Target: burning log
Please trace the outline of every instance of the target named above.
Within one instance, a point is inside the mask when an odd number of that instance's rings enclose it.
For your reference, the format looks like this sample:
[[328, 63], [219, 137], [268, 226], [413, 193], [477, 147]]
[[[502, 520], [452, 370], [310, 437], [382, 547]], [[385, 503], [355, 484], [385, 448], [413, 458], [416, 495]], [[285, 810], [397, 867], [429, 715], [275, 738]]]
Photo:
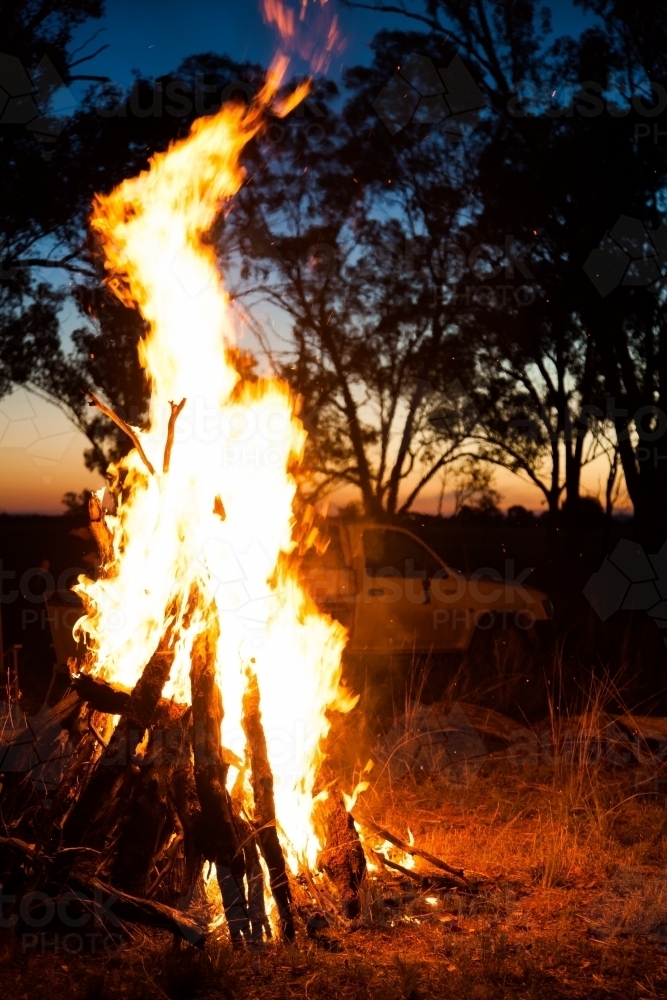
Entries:
[[100, 847], [104, 842], [108, 829], [107, 816], [115, 787], [126, 773], [127, 769], [152, 720], [173, 662], [174, 654], [172, 645], [173, 637], [170, 625], [136, 684], [107, 747], [102, 754], [88, 783], [69, 816], [64, 828], [64, 841], [67, 846], [87, 845]]
[[[455, 876], [449, 877], [419, 873], [391, 860], [378, 851], [371, 850], [372, 858], [386, 868], [399, 873], [406, 878], [420, 885], [422, 891], [432, 891], [446, 889], [461, 889], [461, 882]], [[465, 887], [473, 891], [466, 882]]]
[[249, 836], [244, 845], [244, 858], [248, 888], [248, 911], [251, 923], [252, 933], [252, 941], [255, 946], [262, 945], [265, 936], [270, 939], [271, 935], [270, 925], [266, 912], [264, 897], [264, 874], [261, 866], [259, 853], [256, 840], [248, 827]]
[[189, 721], [190, 712], [175, 709], [173, 719], [168, 720], [164, 726], [154, 726], [138, 780], [134, 784], [129, 805], [125, 810], [116, 849], [116, 858], [112, 872], [112, 881], [122, 889], [134, 894], [143, 896], [147, 894], [154, 861], [174, 831], [174, 818], [167, 798], [173, 772], [180, 755], [185, 733], [183, 723]]
[[366, 872], [365, 856], [352, 816], [346, 811], [343, 799], [329, 762], [325, 759], [321, 765], [314, 790], [315, 795], [327, 793], [316, 802], [316, 822], [323, 834], [324, 846], [318, 861], [335, 886], [340, 896], [344, 912], [350, 918], [357, 917], [360, 911], [359, 894]]
[[125, 712], [132, 692], [116, 688], [102, 680], [83, 673], [73, 679], [72, 685], [80, 698], [88, 703], [91, 708], [97, 711], [113, 715], [120, 715]]
[[196, 788], [202, 812], [202, 846], [205, 857], [215, 864], [224, 909], [232, 942], [236, 945], [252, 938], [243, 882], [245, 866], [240, 834], [233, 814], [230, 797], [226, 787], [227, 767], [222, 756], [221, 729], [223, 714], [222, 698], [215, 677], [216, 650], [218, 635], [217, 618], [213, 617], [214, 623], [204, 628], [193, 642], [191, 660], [192, 713], [194, 733], [194, 772]]
[[434, 867], [457, 877], [467, 884], [469, 883], [464, 874], [464, 870], [455, 868], [431, 854], [403, 841], [388, 831], [380, 827], [369, 819], [359, 820], [360, 825], [364, 827], [410, 856], [419, 857], [426, 861]]
[[201, 872], [204, 856], [201, 827], [202, 821], [202, 812], [197, 794], [191, 746], [186, 743], [186, 748], [172, 776], [170, 795], [170, 801], [176, 813], [183, 835], [184, 866], [182, 880], [178, 888], [178, 906], [188, 906], [191, 900], [196, 881]]
[[254, 801], [254, 824], [263, 856], [267, 865], [272, 893], [277, 906], [282, 933], [289, 941], [295, 937], [291, 895], [284, 857], [277, 834], [275, 804], [273, 790], [273, 775], [269, 764], [265, 734], [261, 721], [258, 684], [255, 674], [250, 674], [243, 700], [243, 712], [242, 723], [247, 742], [251, 770], [250, 777]]
[[101, 570], [113, 561], [114, 555], [112, 534], [106, 522], [104, 510], [98, 497], [95, 493], [91, 493], [88, 504], [89, 520], [89, 527], [98, 549]]

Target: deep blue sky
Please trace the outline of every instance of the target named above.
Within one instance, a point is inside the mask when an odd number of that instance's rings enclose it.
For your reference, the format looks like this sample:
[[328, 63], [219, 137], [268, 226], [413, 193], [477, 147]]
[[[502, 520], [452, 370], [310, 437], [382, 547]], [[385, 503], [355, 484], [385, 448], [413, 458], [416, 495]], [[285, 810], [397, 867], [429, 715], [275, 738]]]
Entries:
[[[109, 47], [92, 62], [83, 65], [80, 70], [108, 76], [125, 87], [131, 83], [133, 69], [150, 78], [175, 70], [186, 56], [210, 51], [267, 65], [280, 44], [274, 31], [263, 23], [257, 0], [107, 0], [107, 12], [101, 22], [92, 22], [78, 30], [75, 46], [102, 27], [87, 53], [106, 43]], [[55, 409], [32, 399], [22, 390], [0, 401], [0, 460], [4, 472], [0, 480], [0, 510], [61, 512], [61, 498], [65, 490], [99, 487], [99, 480], [84, 469], [81, 455], [86, 443], [80, 434], [73, 432]], [[381, 28], [417, 28], [416, 22], [400, 17], [343, 8], [339, 0], [327, 1], [338, 12], [347, 47], [331, 66], [329, 76], [339, 80], [342, 68], [371, 61], [370, 41]], [[569, 0], [555, 0], [552, 6], [554, 34], [577, 33], [593, 19], [584, 18]], [[540, 499], [529, 490], [518, 491], [518, 484], [509, 478], [499, 485], [507, 502], [538, 508]], [[81, 318], [71, 302], [62, 318], [63, 333], [81, 324]], [[309, 68], [295, 59], [291, 68], [294, 73], [304, 73]], [[420, 9], [419, 0], [408, 0], [416, 11]], [[5, 436], [6, 425], [14, 436]]]
[[[135, 68], [144, 75], [154, 77], [175, 69], [185, 56], [210, 51], [227, 55], [238, 61], [248, 60], [267, 65], [279, 45], [274, 28], [263, 24], [259, 0], [107, 0], [105, 18], [82, 27], [76, 35], [78, 45], [99, 28], [104, 29], [87, 51], [92, 51], [103, 43], [110, 47], [80, 70], [107, 75], [120, 84], [127, 85]], [[418, 23], [400, 16], [346, 8], [337, 0], [329, 0], [329, 7], [336, 11], [346, 44], [344, 51], [331, 65], [330, 75], [338, 79], [342, 68], [370, 61], [369, 44], [375, 33], [383, 28], [419, 28]], [[568, 0], [545, 1], [553, 12], [554, 34], [576, 33], [591, 22]], [[308, 67], [294, 58], [292, 70], [303, 73]], [[408, 7], [417, 11], [423, 9], [419, 0], [407, 0]]]

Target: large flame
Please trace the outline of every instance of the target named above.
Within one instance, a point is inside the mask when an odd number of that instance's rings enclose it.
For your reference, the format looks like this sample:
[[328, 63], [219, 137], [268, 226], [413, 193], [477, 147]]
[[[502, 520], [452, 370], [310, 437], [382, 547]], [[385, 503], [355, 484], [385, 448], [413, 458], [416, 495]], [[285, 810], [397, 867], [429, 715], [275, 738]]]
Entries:
[[[311, 822], [313, 780], [329, 725], [327, 709], [348, 710], [353, 703], [340, 687], [340, 662], [346, 634], [338, 623], [318, 613], [281, 556], [293, 550], [295, 477], [306, 436], [288, 386], [272, 378], [242, 384], [228, 354], [235, 338], [228, 299], [207, 234], [222, 206], [239, 188], [244, 177], [239, 154], [262, 125], [262, 106], [273, 98], [286, 65], [280, 59], [271, 69], [267, 84], [253, 107], [225, 106], [215, 116], [197, 119], [189, 136], [151, 159], [150, 169], [95, 200], [92, 225], [102, 241], [111, 286], [124, 301], [136, 304], [149, 327], [140, 354], [151, 384], [149, 430], [136, 432], [153, 474], [136, 448], [111, 471], [122, 486], [117, 514], [108, 517], [115, 553], [96, 581], [80, 578], [78, 589], [88, 611], [76, 628], [86, 636], [91, 670], [128, 687], [136, 682], [164, 632], [169, 614], [176, 615], [176, 658], [166, 694], [189, 702], [190, 652], [197, 628], [182, 621], [191, 593], [199, 594], [196, 619], [201, 627], [218, 616], [217, 676], [224, 704], [223, 743], [243, 758], [242, 703], [249, 668], [258, 678], [263, 723], [274, 777], [278, 826], [293, 871], [299, 863], [312, 867], [320, 847]], [[172, 403], [187, 400], [177, 420], [170, 462], [164, 462]], [[302, 91], [280, 107], [283, 113], [302, 96]]]

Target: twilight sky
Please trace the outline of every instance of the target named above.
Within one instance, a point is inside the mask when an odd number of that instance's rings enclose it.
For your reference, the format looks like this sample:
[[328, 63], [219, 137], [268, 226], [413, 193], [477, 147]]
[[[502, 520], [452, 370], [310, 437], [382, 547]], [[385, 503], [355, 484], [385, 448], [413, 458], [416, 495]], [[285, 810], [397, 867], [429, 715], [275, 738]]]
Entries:
[[[85, 49], [90, 52], [105, 43], [109, 47], [86, 66], [87, 71], [105, 75], [124, 86], [131, 82], [133, 69], [154, 77], [176, 68], [185, 56], [209, 51], [267, 64], [279, 45], [274, 30], [263, 23], [257, 0], [107, 0], [105, 18], [79, 28], [74, 46], [82, 44], [98, 30], [100, 35]], [[100, 479], [86, 470], [82, 458], [87, 441], [57, 408], [20, 389], [0, 400], [0, 512], [62, 513], [61, 497], [65, 491], [99, 487]], [[344, 68], [371, 60], [370, 41], [381, 28], [418, 28], [417, 24], [401, 17], [345, 8], [338, 0], [328, 0], [338, 15], [345, 46], [330, 68], [330, 76], [338, 80]], [[541, 495], [534, 487], [520, 482], [514, 475], [500, 471], [495, 484], [503, 496], [503, 507], [516, 503], [539, 510]], [[554, 34], [575, 33], [591, 22], [569, 0], [551, 0]], [[585, 485], [594, 493], [606, 475], [602, 465], [586, 473]], [[433, 510], [437, 499], [426, 496], [418, 507]], [[307, 72], [307, 65], [294, 58], [291, 67], [296, 72]], [[65, 324], [79, 321], [70, 308]], [[415, 0], [406, 0], [408, 9], [422, 9]]]

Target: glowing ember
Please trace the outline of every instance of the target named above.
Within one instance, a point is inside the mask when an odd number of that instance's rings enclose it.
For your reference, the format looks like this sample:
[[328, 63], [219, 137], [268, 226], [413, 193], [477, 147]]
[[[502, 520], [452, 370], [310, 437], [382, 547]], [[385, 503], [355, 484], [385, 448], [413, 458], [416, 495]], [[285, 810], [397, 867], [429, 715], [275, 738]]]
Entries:
[[[81, 576], [77, 589], [88, 612], [76, 627], [88, 644], [87, 670], [129, 687], [135, 684], [170, 623], [177, 638], [175, 660], [165, 696], [190, 702], [190, 658], [194, 639], [205, 629], [218, 625], [216, 672], [224, 707], [223, 743], [243, 758], [242, 699], [250, 671], [259, 683], [262, 718], [275, 785], [275, 801], [280, 834], [293, 872], [300, 862], [312, 867], [320, 847], [311, 822], [313, 782], [328, 728], [327, 709], [349, 710], [355, 702], [339, 688], [345, 629], [317, 611], [280, 555], [293, 550], [295, 480], [293, 472], [302, 455], [306, 436], [288, 386], [270, 378], [243, 385], [229, 357], [234, 341], [232, 317], [213, 249], [204, 239], [226, 199], [231, 198], [244, 180], [239, 155], [262, 125], [262, 107], [272, 100], [286, 68], [286, 60], [277, 60], [255, 106], [226, 106], [215, 116], [196, 120], [188, 137], [152, 158], [150, 169], [95, 200], [92, 224], [104, 250], [110, 285], [124, 302], [136, 304], [149, 327], [140, 354], [152, 386], [148, 430], [135, 431], [145, 457], [136, 447], [111, 472], [120, 496], [116, 513], [107, 517], [114, 549], [95, 582]], [[304, 95], [304, 87], [289, 101], [274, 109], [284, 113]], [[167, 448], [172, 413], [173, 448]], [[175, 406], [186, 401], [176, 419]], [[230, 783], [239, 773], [230, 768]]]

